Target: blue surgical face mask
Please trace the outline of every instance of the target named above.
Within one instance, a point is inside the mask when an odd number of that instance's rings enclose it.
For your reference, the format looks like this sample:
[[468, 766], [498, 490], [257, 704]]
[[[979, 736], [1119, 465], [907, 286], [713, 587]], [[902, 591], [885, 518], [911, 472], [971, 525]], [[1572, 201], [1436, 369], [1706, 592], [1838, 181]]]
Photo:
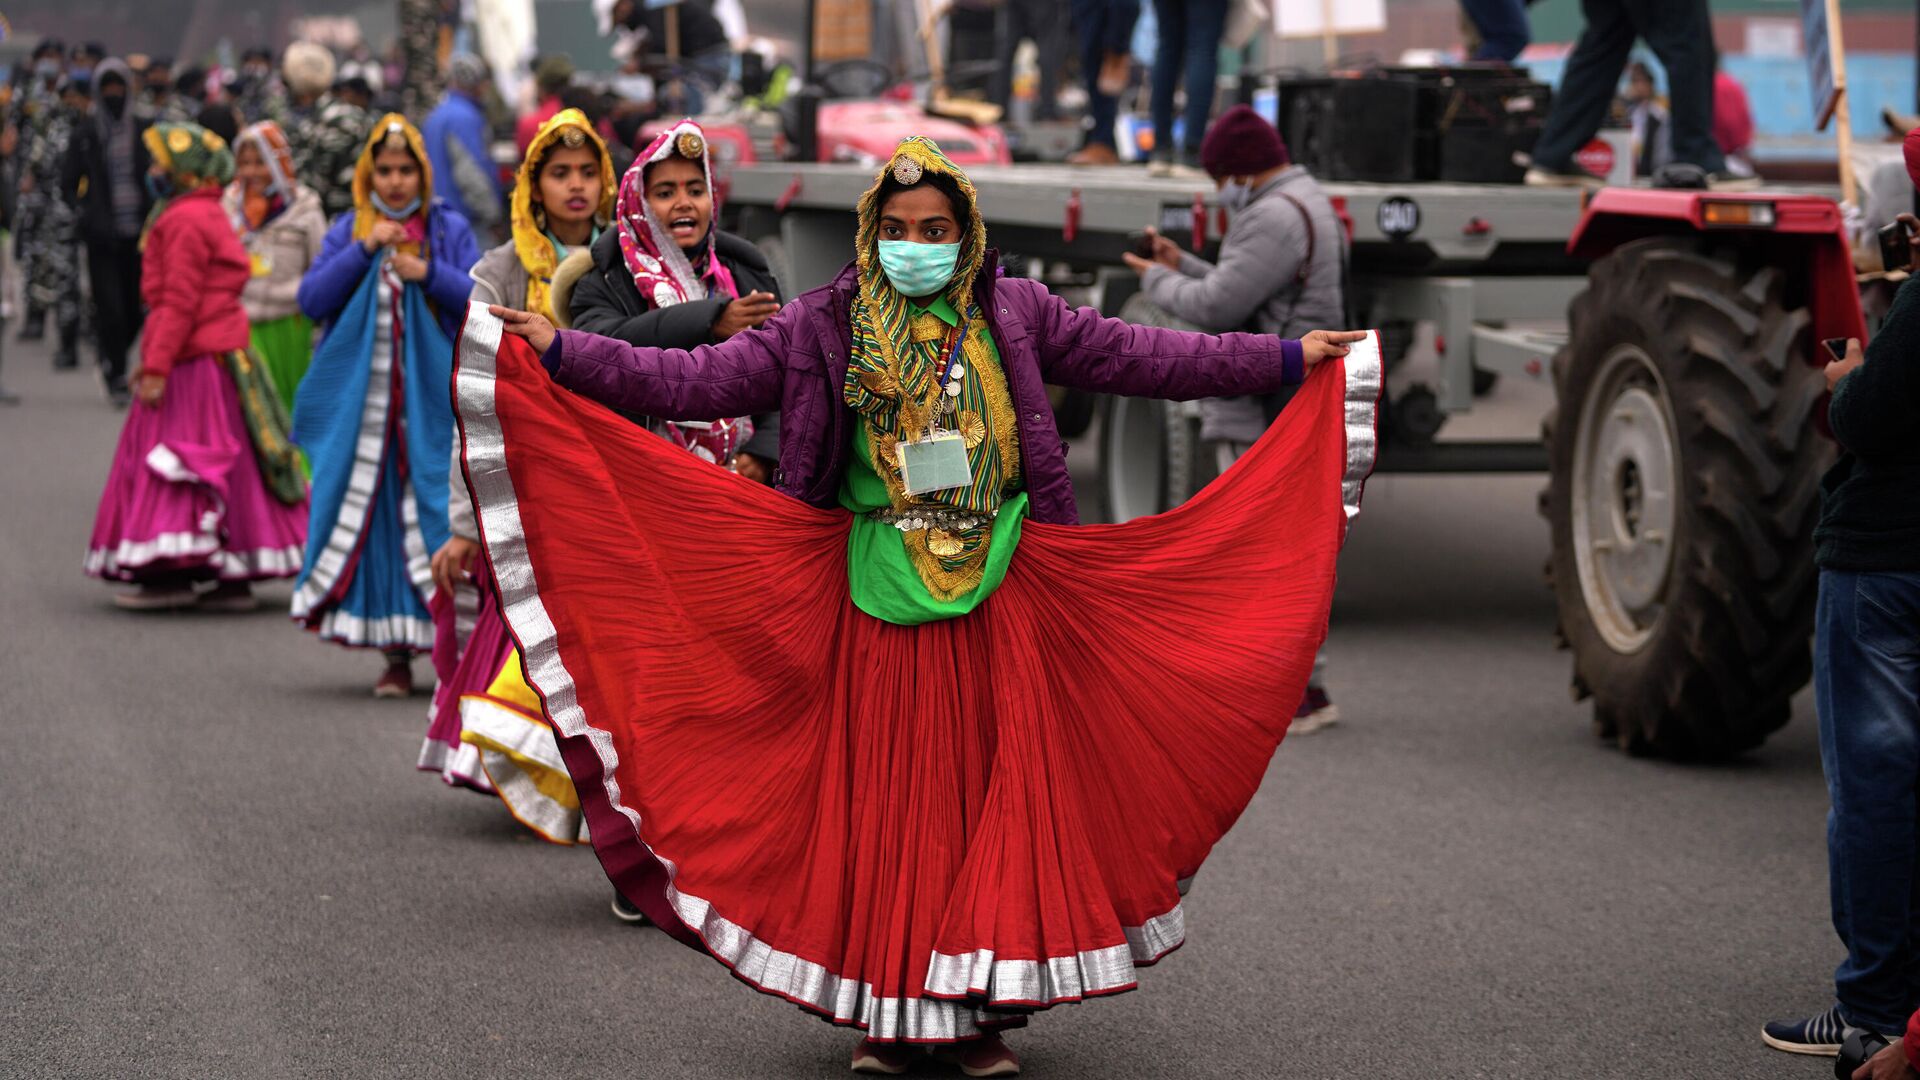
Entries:
[[375, 208], [390, 218], [397, 220], [403, 220], [418, 212], [422, 205], [423, 201], [421, 196], [417, 195], [406, 206], [399, 208], [390, 207], [377, 193], [371, 193], [371, 200]]
[[51, 78], [60, 75], [63, 67], [58, 59], [44, 58], [34, 62], [34, 72], [43, 78]]
[[1252, 190], [1249, 184], [1241, 180], [1229, 180], [1220, 185], [1217, 196], [1219, 204], [1231, 214], [1243, 210], [1251, 198]]
[[155, 201], [161, 201], [169, 198], [175, 192], [171, 177], [159, 175], [150, 172], [145, 175], [145, 183], [147, 191]]
[[948, 285], [954, 274], [961, 244], [938, 244], [908, 241], [880, 240], [878, 244], [879, 259], [883, 270], [893, 287], [907, 297], [925, 297], [938, 293]]

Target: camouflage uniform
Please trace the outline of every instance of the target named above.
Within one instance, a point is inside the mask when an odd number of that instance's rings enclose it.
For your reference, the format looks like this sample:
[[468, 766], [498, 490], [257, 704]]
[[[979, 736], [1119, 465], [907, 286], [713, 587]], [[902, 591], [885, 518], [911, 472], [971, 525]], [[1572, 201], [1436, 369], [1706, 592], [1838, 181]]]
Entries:
[[247, 124], [270, 120], [286, 129], [288, 122], [289, 101], [285, 91], [277, 79], [267, 78], [249, 85], [232, 101], [240, 111]]
[[399, 0], [399, 37], [403, 66], [401, 96], [404, 113], [417, 124], [439, 99], [441, 84], [439, 65], [439, 40], [441, 5], [439, 0]]
[[[29, 163], [30, 154], [39, 129], [51, 113], [62, 108], [57, 87], [49, 88], [37, 76], [21, 89], [13, 105], [18, 138], [16, 177], [23, 182], [32, 172]], [[11, 230], [15, 241], [17, 271], [21, 285], [19, 293], [30, 327], [36, 327], [44, 317], [44, 309], [34, 303], [25, 286], [31, 275], [33, 239], [44, 193], [20, 191]], [[34, 328], [30, 332], [37, 336], [38, 330]]]
[[156, 122], [178, 124], [197, 124], [199, 113], [204, 106], [201, 102], [176, 91], [158, 111]]
[[376, 118], [369, 111], [329, 96], [316, 103], [313, 113], [290, 133], [289, 144], [300, 180], [318, 193], [329, 217], [353, 209], [352, 181], [355, 167]]
[[65, 367], [77, 362], [75, 353], [81, 316], [80, 252], [77, 208], [62, 187], [63, 174], [75, 132], [85, 117], [62, 104], [37, 109], [26, 146], [26, 174], [32, 176], [33, 190], [22, 197], [22, 217], [28, 221], [20, 243], [27, 264], [26, 291], [29, 308], [52, 312], [60, 341], [55, 365]]

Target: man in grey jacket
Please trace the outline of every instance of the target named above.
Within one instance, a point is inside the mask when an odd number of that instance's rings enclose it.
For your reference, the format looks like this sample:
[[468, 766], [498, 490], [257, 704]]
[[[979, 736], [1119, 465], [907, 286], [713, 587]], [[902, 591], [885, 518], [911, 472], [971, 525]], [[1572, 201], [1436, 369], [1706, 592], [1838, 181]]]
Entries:
[[[1217, 185], [1219, 202], [1230, 215], [1216, 263], [1198, 257], [1151, 229], [1152, 258], [1127, 253], [1126, 263], [1141, 274], [1142, 298], [1152, 311], [1141, 311], [1138, 301], [1125, 317], [1217, 333], [1249, 331], [1293, 339], [1318, 326], [1345, 325], [1343, 281], [1347, 236], [1329, 200], [1305, 167], [1293, 164], [1276, 129], [1251, 108], [1242, 104], [1223, 113], [1208, 130], [1199, 152], [1202, 166]], [[1264, 432], [1269, 415], [1259, 398], [1209, 399], [1201, 403], [1201, 439], [1216, 446], [1222, 470]], [[1291, 731], [1303, 735], [1332, 722], [1336, 714], [1324, 688], [1324, 665], [1318, 658], [1308, 694]]]

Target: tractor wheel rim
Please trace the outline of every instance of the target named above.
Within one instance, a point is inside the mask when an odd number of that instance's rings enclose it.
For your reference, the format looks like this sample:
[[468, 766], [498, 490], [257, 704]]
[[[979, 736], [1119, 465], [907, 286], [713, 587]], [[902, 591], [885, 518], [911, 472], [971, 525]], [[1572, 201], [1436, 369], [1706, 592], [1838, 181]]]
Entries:
[[1651, 358], [1637, 346], [1620, 345], [1606, 355], [1582, 409], [1572, 474], [1572, 535], [1580, 586], [1593, 625], [1610, 648], [1622, 654], [1636, 652], [1651, 639], [1665, 610], [1675, 551], [1679, 450], [1669, 395]]

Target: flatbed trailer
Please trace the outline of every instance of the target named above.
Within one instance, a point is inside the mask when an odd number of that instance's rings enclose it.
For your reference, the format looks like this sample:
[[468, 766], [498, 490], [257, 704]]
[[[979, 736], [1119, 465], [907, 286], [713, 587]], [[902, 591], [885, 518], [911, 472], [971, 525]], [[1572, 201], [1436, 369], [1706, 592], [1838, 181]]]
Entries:
[[[1568, 253], [1567, 242], [1582, 218], [1581, 191], [1484, 184], [1334, 183], [1322, 185], [1351, 224], [1351, 293], [1355, 317], [1370, 327], [1431, 323], [1439, 342], [1468, 344], [1443, 354], [1437, 384], [1412, 397], [1403, 413], [1406, 438], [1388, 440], [1379, 467], [1389, 471], [1545, 471], [1545, 453], [1538, 442], [1436, 443], [1430, 438], [1447, 415], [1472, 408], [1476, 380], [1539, 368], [1565, 338], [1559, 324], [1573, 295], [1584, 286], [1586, 261]], [[1199, 253], [1212, 254], [1224, 229], [1211, 182], [1149, 177], [1143, 167], [1081, 168], [1047, 165], [969, 167], [994, 244], [1002, 252], [1095, 276], [1100, 309], [1117, 316], [1137, 280], [1120, 262], [1134, 235], [1149, 224]], [[851, 258], [851, 210], [873, 176], [855, 165], [740, 165], [732, 175], [728, 201], [744, 234], [767, 250], [791, 291], [822, 285]], [[1116, 457], [1107, 479], [1109, 506], [1122, 519], [1164, 508], [1167, 492], [1147, 492], [1150, 477], [1124, 474]], [[1137, 442], [1137, 425], [1153, 419], [1131, 410], [1108, 427], [1122, 442]], [[1404, 335], [1397, 335], [1391, 360], [1406, 350]]]
[[[1594, 701], [1594, 731], [1631, 752], [1719, 759], [1757, 745], [1789, 718], [1791, 697], [1809, 680], [1814, 581], [1811, 538], [1821, 476], [1837, 452], [1824, 430], [1823, 338], [1866, 337], [1860, 291], [1839, 209], [1827, 192], [1781, 191], [1741, 194], [1611, 187], [1597, 193], [1491, 184], [1324, 182], [1351, 229], [1348, 301], [1357, 325], [1382, 329], [1388, 372], [1379, 468], [1431, 472], [1545, 471], [1541, 505], [1553, 538], [1548, 576], [1559, 610], [1558, 642], [1573, 652], [1572, 692]], [[1056, 287], [1075, 286], [1109, 315], [1125, 315], [1138, 278], [1119, 264], [1133, 236], [1149, 223], [1205, 255], [1214, 248], [1224, 225], [1208, 181], [1151, 178], [1140, 167], [969, 166], [993, 244]], [[737, 230], [764, 249], [789, 294], [827, 282], [852, 256], [853, 208], [874, 172], [858, 165], [763, 163], [736, 167], [726, 201]], [[1191, 407], [1115, 397], [1102, 402], [1101, 478], [1111, 515], [1120, 520], [1173, 506], [1207, 480]], [[1473, 409], [1476, 383], [1515, 373], [1550, 376], [1556, 397], [1536, 440], [1437, 441], [1446, 418]], [[1419, 323], [1432, 326], [1436, 367], [1394, 377]], [[1086, 409], [1056, 401], [1067, 431]]]

